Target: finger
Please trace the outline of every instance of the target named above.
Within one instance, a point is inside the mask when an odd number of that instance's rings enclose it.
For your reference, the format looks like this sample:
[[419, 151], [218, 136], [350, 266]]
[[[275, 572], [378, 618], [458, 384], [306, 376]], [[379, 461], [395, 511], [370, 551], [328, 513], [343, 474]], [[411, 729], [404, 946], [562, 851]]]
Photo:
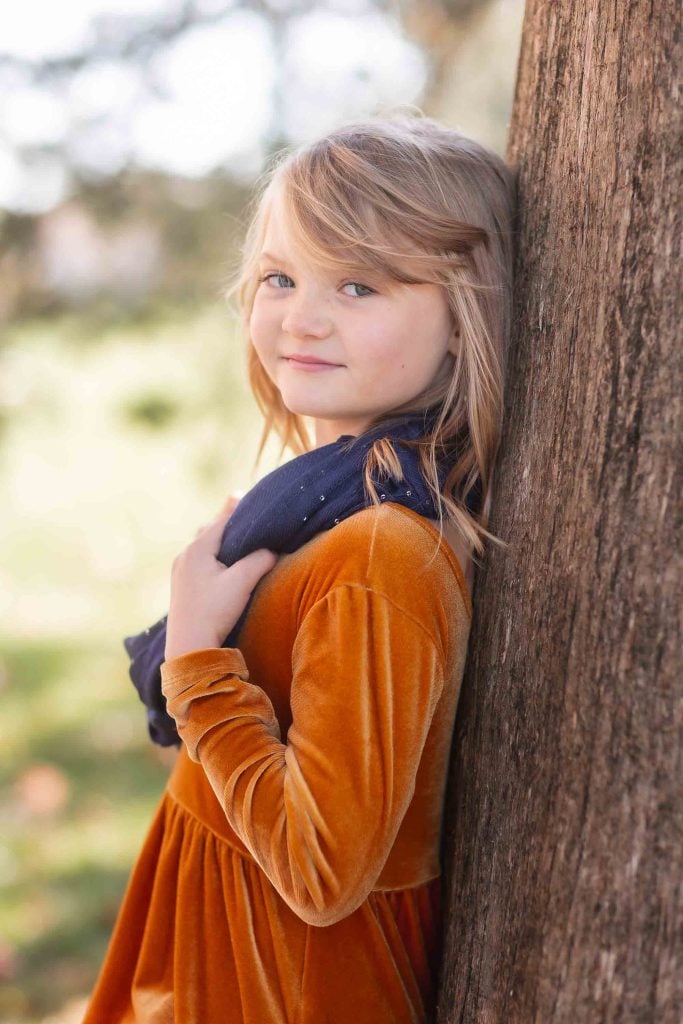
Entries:
[[231, 570], [237, 570], [241, 579], [241, 583], [249, 593], [255, 587], [260, 578], [270, 571], [278, 561], [278, 555], [269, 549], [261, 548], [249, 553], [231, 566]]
[[278, 559], [277, 553], [269, 549], [263, 548], [259, 548], [245, 556], [248, 559], [253, 563], [256, 571], [266, 572]]

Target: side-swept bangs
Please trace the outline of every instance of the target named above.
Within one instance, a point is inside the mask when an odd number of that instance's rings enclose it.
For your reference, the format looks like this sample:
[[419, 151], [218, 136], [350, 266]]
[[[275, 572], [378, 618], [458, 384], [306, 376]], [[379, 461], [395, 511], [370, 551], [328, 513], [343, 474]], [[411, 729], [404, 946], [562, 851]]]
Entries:
[[420, 197], [413, 197], [389, 176], [378, 161], [373, 162], [362, 153], [326, 138], [310, 148], [303, 159], [291, 159], [276, 171], [270, 186], [281, 198], [281, 207], [293, 235], [318, 264], [325, 267], [372, 271], [388, 279], [401, 283], [445, 283], [458, 256], [467, 257], [477, 242], [487, 243], [487, 233], [481, 228], [456, 220], [445, 210], [441, 225], [425, 217]]

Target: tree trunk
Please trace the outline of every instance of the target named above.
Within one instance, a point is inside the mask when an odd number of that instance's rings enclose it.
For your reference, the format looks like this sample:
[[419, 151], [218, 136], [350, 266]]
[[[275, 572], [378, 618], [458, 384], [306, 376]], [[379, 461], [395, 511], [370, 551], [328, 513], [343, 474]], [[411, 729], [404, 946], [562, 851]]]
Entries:
[[672, 0], [574, 3], [527, 0], [507, 160], [520, 168], [515, 320], [491, 529], [510, 545], [505, 551], [491, 547], [476, 582], [471, 644], [455, 730], [444, 834], [445, 929], [437, 1024], [632, 1024], [679, 1024], [683, 1017], [682, 811], [680, 617], [681, 610], [680, 449], [681, 430], [680, 259], [677, 225], [676, 73], [681, 64], [677, 5]]

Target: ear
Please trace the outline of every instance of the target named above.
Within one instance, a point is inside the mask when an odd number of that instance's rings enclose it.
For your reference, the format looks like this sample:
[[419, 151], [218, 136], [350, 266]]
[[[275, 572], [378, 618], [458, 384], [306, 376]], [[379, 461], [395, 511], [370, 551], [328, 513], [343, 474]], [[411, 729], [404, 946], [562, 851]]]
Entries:
[[457, 356], [460, 350], [461, 345], [460, 338], [460, 332], [459, 327], [455, 326], [453, 329], [449, 338], [448, 349], [454, 356]]

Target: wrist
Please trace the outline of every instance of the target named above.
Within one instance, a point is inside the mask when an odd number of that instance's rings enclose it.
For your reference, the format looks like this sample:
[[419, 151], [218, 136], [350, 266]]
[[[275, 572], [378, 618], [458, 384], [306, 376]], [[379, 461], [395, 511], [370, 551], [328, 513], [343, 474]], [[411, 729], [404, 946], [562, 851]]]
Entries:
[[164, 657], [166, 662], [190, 651], [213, 648], [219, 648], [220, 644], [215, 637], [207, 637], [206, 635], [194, 634], [193, 635], [173, 636], [167, 636]]

